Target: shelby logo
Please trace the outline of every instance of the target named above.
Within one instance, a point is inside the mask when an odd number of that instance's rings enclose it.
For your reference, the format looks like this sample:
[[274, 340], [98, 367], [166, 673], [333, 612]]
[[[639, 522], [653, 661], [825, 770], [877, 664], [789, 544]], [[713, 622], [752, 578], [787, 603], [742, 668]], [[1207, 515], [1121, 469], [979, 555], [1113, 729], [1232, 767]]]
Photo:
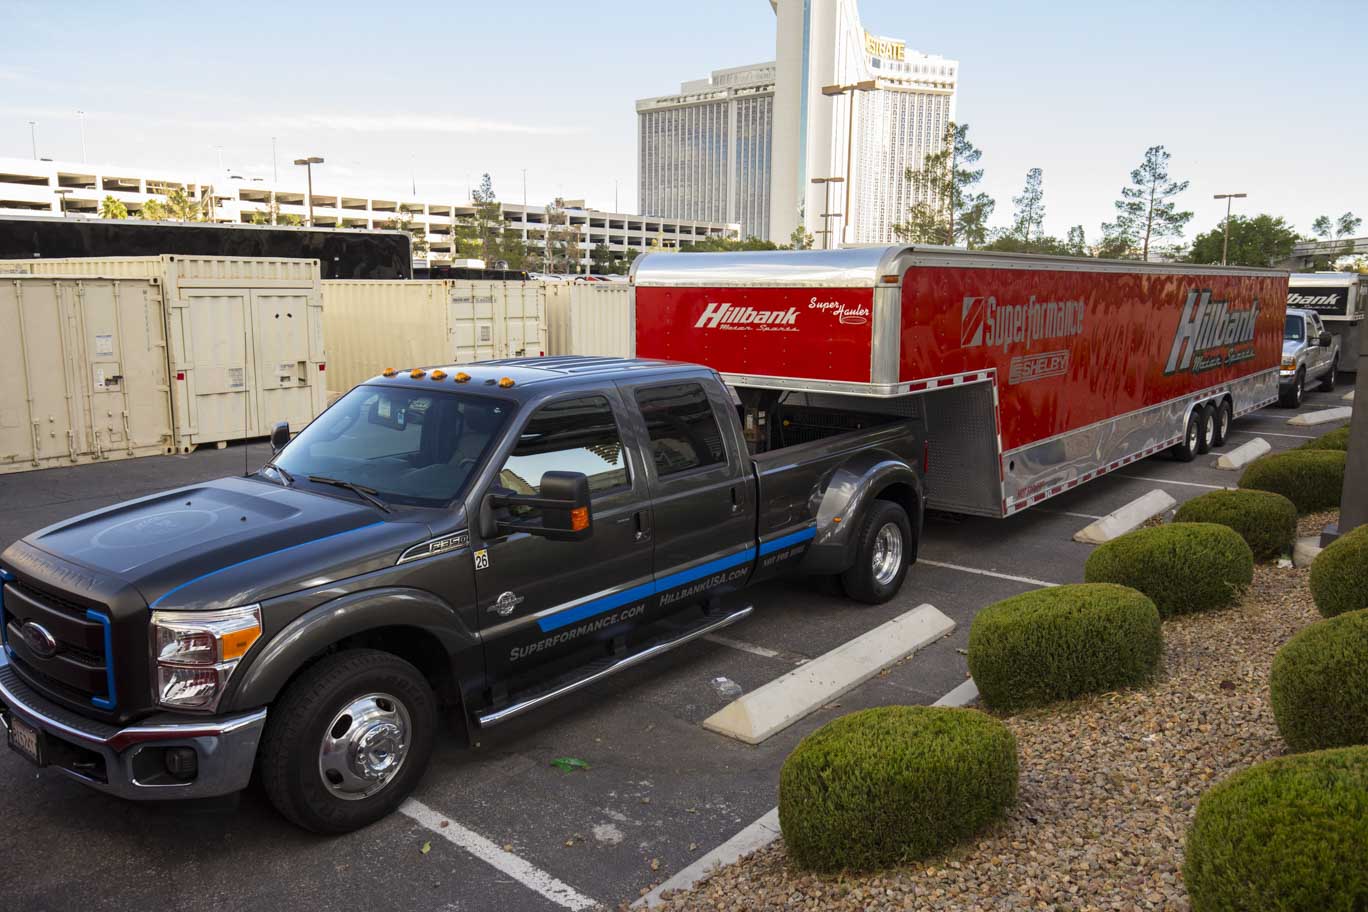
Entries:
[[738, 306], [727, 303], [710, 303], [695, 324], [695, 328], [748, 328], [752, 326], [790, 326], [796, 323], [798, 309], [791, 307], [784, 310], [769, 310]]
[[1211, 352], [1231, 346], [1252, 344], [1260, 304], [1257, 298], [1247, 310], [1232, 311], [1227, 300], [1212, 300], [1210, 290], [1189, 291], [1164, 373], [1190, 370], [1195, 373], [1254, 357], [1252, 345], [1246, 350], [1237, 349], [1225, 354]]
[[994, 296], [965, 296], [962, 306], [962, 348], [1000, 345], [1005, 352], [1014, 344], [1023, 343], [1028, 348], [1037, 341], [1054, 340], [1081, 335], [1086, 303], [1081, 300], [1052, 301], [1038, 302], [1033, 295], [1025, 304], [999, 304]]

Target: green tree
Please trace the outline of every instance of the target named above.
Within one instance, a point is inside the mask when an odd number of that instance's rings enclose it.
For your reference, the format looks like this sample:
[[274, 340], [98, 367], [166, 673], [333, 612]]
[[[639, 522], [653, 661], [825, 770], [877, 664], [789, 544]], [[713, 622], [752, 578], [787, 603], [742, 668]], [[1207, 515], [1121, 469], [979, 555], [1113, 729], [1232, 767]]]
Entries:
[[249, 216], [249, 224], [258, 225], [273, 225], [302, 226], [304, 221], [301, 215], [280, 212], [280, 204], [273, 193], [265, 209], [251, 212]]
[[177, 188], [171, 190], [167, 195], [164, 218], [175, 221], [191, 222], [207, 220], [205, 210], [209, 200], [207, 195], [201, 200], [193, 200], [182, 190]]
[[501, 205], [496, 196], [489, 173], [483, 173], [479, 186], [471, 193], [475, 211], [471, 223], [481, 248], [478, 256], [488, 263], [510, 259], [502, 248], [502, 243], [505, 238], [504, 226], [505, 222]]
[[544, 271], [564, 274], [580, 272], [579, 230], [570, 223], [569, 213], [565, 211], [563, 199], [558, 197], [550, 204], [545, 207]]
[[681, 251], [696, 252], [721, 252], [742, 251], [775, 250], [780, 249], [778, 245], [770, 241], [761, 239], [753, 235], [738, 239], [719, 236], [710, 236], [698, 241], [684, 243], [681, 247]]
[[606, 274], [611, 270], [613, 258], [612, 252], [606, 244], [601, 242], [592, 247], [590, 253], [591, 272], [597, 274]]
[[1116, 221], [1103, 224], [1104, 247], [1110, 254], [1147, 260], [1154, 242], [1167, 238], [1178, 238], [1194, 213], [1177, 209], [1175, 198], [1188, 188], [1188, 181], [1171, 181], [1168, 170], [1170, 154], [1161, 146], [1152, 146], [1147, 150], [1140, 166], [1131, 172], [1131, 185], [1122, 189], [1122, 197], [1114, 203], [1117, 211]]
[[169, 219], [169, 214], [164, 203], [155, 199], [149, 199], [142, 204], [137, 217], [145, 220], [164, 221]]
[[914, 189], [915, 201], [909, 209], [906, 220], [893, 226], [894, 233], [901, 239], [917, 243], [936, 243], [952, 245], [959, 241], [971, 248], [983, 245], [989, 232], [987, 223], [996, 202], [985, 193], [975, 192], [974, 187], [983, 177], [983, 169], [973, 167], [983, 155], [968, 139], [969, 124], [958, 125], [953, 122], [947, 125], [940, 150], [925, 157], [921, 170], [906, 169], [906, 179]]
[[1075, 256], [1085, 256], [1089, 255], [1084, 228], [1082, 225], [1075, 225], [1069, 229], [1066, 244], [1068, 254]]
[[[1294, 245], [1299, 239], [1297, 232], [1280, 217], [1261, 214], [1253, 217], [1234, 215], [1230, 217], [1228, 263], [1232, 265], [1267, 267], [1290, 256]], [[1191, 263], [1220, 263], [1225, 236], [1224, 221], [1207, 232], [1197, 235], [1187, 258]]]
[[790, 242], [786, 249], [803, 250], [809, 250], [813, 248], [814, 242], [814, 238], [812, 234], [808, 233], [803, 225], [799, 224], [790, 235]]
[[1039, 167], [1028, 170], [1022, 194], [1012, 198], [1015, 209], [1011, 233], [1029, 246], [1033, 238], [1040, 239], [1043, 235], [1043, 226], [1045, 211], [1043, 200], [1043, 172]]
[[1344, 241], [1328, 254], [1318, 255], [1313, 258], [1312, 271], [1324, 271], [1337, 268], [1337, 260], [1352, 255], [1353, 246], [1350, 240], [1360, 228], [1363, 220], [1350, 212], [1346, 212], [1336, 219], [1323, 215], [1315, 219], [1312, 225], [1312, 232], [1316, 239], [1327, 242], [1334, 241]]
[[981, 249], [1001, 252], [1067, 255], [1072, 252], [1067, 243], [1051, 236], [1039, 236], [1028, 242], [1016, 235], [1014, 228], [999, 232], [991, 241], [982, 245]]
[[106, 219], [127, 219], [129, 215], [126, 205], [121, 201], [116, 199], [111, 195], [108, 195], [102, 200], [99, 211], [100, 217]]
[[520, 270], [530, 269], [533, 265], [528, 246], [517, 229], [511, 228], [504, 228], [499, 247], [499, 259], [507, 262], [509, 269]]

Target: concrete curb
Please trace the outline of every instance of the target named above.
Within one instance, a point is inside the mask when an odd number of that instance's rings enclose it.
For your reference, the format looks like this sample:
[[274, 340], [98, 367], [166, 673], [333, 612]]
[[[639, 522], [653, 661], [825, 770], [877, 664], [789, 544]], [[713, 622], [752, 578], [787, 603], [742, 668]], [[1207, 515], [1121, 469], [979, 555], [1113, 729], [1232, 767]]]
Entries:
[[[632, 908], [654, 908], [661, 903], [666, 892], [688, 889], [718, 869], [729, 865], [777, 840], [781, 835], [777, 806], [731, 838], [678, 872], [632, 904]], [[937, 706], [964, 707], [978, 700], [979, 692], [971, 678], [967, 680], [944, 695], [932, 705]]]
[[1102, 544], [1140, 527], [1147, 520], [1176, 506], [1177, 502], [1171, 495], [1159, 489], [1155, 489], [1080, 530], [1073, 537], [1074, 541], [1087, 544]]
[[955, 622], [931, 605], [924, 604], [849, 641], [784, 675], [733, 701], [703, 722], [703, 728], [751, 744], [758, 744], [874, 676], [880, 671], [954, 630]]
[[1257, 437], [1219, 456], [1215, 464], [1217, 468], [1231, 470], [1240, 468], [1271, 451], [1272, 447], [1266, 440]]
[[1304, 412], [1288, 419], [1286, 424], [1294, 426], [1315, 426], [1351, 418], [1352, 412], [1352, 407], [1333, 407], [1310, 412]]
[[1345, 394], [1341, 397], [1343, 401], [1348, 401], [1352, 402], [1354, 399], [1355, 393], [1354, 389]]
[[1299, 568], [1308, 568], [1322, 550], [1319, 535], [1313, 535], [1297, 539], [1294, 545], [1293, 554], [1293, 566]]

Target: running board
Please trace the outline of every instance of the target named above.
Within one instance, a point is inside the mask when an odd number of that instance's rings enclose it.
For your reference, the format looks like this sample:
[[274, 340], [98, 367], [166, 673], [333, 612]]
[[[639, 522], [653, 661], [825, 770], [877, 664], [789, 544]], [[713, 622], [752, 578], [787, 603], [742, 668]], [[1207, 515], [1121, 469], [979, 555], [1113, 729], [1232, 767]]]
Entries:
[[489, 728], [584, 687], [744, 619], [752, 613], [754, 606], [748, 605], [719, 619], [672, 639], [657, 643], [641, 651], [617, 660], [607, 660], [608, 664], [596, 666], [588, 673], [562, 683], [553, 683], [546, 688], [503, 708], [476, 715], [476, 722], [482, 728]]

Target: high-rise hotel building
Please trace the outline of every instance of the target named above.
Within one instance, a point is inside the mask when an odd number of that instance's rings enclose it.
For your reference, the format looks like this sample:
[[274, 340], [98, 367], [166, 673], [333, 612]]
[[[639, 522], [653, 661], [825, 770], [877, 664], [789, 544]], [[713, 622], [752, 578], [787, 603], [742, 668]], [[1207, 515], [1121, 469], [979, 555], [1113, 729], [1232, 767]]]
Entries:
[[[958, 61], [909, 50], [904, 42], [871, 34], [861, 25], [855, 0], [769, 0], [777, 17], [775, 62], [713, 72], [711, 78], [683, 84], [680, 94], [638, 101], [640, 210], [651, 215], [739, 222], [743, 233], [785, 243], [798, 225], [816, 235], [819, 246], [892, 242], [892, 225], [904, 218], [916, 195], [906, 178], [907, 168], [919, 169], [926, 155], [939, 148], [946, 124], [954, 120]], [[814, 179], [836, 177], [842, 182], [814, 183]]]

